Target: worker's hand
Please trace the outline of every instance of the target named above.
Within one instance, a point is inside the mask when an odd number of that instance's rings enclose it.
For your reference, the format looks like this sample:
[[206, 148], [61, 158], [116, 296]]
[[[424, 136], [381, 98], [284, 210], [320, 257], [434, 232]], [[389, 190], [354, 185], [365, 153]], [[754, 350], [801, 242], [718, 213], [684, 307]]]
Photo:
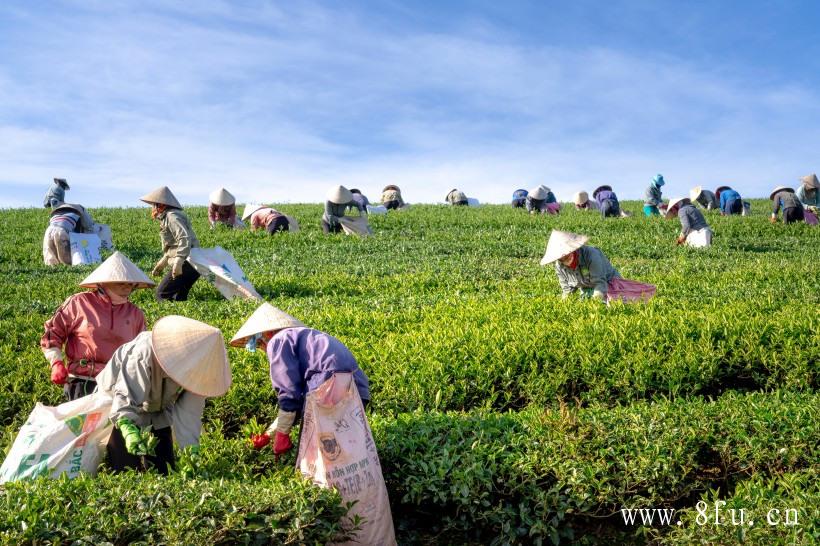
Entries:
[[254, 449], [259, 450], [263, 448], [269, 444], [271, 439], [270, 435], [266, 433], [261, 434], [255, 434], [251, 436], [251, 441]]
[[293, 445], [290, 439], [290, 436], [277, 431], [275, 434], [275, 438], [273, 448], [274, 453], [277, 458], [291, 449], [292, 449]]
[[139, 428], [130, 419], [122, 418], [118, 421], [117, 425], [123, 437], [128, 453], [137, 456], [146, 455], [148, 452], [148, 446], [146, 446]]
[[777, 217], [773, 215], [774, 216], [771, 216], [769, 220], [771, 222], [769, 223], [776, 224], [777, 222]]
[[167, 260], [164, 256], [156, 264], [152, 271], [152, 276], [160, 276], [164, 270], [167, 264]]
[[66, 383], [68, 376], [68, 372], [62, 360], [56, 360], [51, 366], [51, 381], [56, 385], [62, 386]]
[[183, 264], [185, 260], [181, 258], [176, 258], [173, 262], [172, 267], [172, 271], [171, 275], [172, 279], [174, 279], [182, 275], [182, 270]]
[[685, 243], [686, 239], [686, 237], [684, 236], [680, 236], [676, 238], [676, 245], [681, 245]]

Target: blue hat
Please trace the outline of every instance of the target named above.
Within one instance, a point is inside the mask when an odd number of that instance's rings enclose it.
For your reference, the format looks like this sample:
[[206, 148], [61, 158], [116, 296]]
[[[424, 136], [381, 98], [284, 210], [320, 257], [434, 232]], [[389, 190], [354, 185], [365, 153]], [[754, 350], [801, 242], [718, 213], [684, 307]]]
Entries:
[[664, 175], [658, 174], [653, 178], [652, 182], [655, 186], [660, 187], [664, 185], [665, 183], [663, 176]]

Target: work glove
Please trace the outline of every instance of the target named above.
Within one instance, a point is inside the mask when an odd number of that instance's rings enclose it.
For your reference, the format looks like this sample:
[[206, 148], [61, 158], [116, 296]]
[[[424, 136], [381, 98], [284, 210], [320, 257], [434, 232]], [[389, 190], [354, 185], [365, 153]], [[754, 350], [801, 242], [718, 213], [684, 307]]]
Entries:
[[283, 454], [292, 449], [293, 445], [288, 434], [277, 431], [275, 434], [275, 438], [273, 448], [273, 450], [277, 460]]
[[164, 270], [167, 264], [168, 260], [164, 255], [156, 264], [152, 271], [152, 276], [160, 276]]
[[68, 376], [68, 372], [62, 360], [56, 360], [51, 366], [51, 381], [56, 385], [62, 386], [66, 383]]
[[263, 448], [269, 444], [271, 440], [270, 434], [264, 433], [262, 434], [255, 434], [251, 436], [251, 441], [254, 449], [259, 450]]
[[676, 243], [677, 245], [681, 245], [685, 243], [686, 239], [686, 237], [684, 236], [679, 236], [678, 238], [677, 236]]
[[171, 275], [172, 279], [174, 279], [182, 275], [182, 270], [185, 259], [181, 258], [174, 258], [172, 265], [172, 271]]
[[775, 224], [777, 223], [777, 217], [775, 216], [771, 216], [769, 220], [770, 220], [770, 223]]
[[127, 452], [133, 455], [139, 456], [148, 454], [148, 447], [143, 440], [143, 437], [139, 428], [130, 419], [122, 418], [116, 423], [124, 439]]

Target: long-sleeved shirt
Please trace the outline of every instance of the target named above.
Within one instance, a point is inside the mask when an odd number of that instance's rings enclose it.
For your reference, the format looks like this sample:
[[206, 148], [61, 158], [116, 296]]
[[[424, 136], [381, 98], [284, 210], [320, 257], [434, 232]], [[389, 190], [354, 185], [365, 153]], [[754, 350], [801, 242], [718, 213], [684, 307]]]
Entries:
[[190, 254], [191, 248], [199, 247], [199, 242], [192, 228], [189, 220], [183, 211], [176, 209], [168, 209], [159, 216], [161, 229], [160, 233], [161, 237], [163, 254], [169, 260], [179, 259], [186, 260]]
[[781, 209], [796, 208], [803, 210], [803, 207], [799, 199], [795, 193], [787, 191], [781, 191], [773, 196], [772, 214], [775, 215], [779, 213]]
[[528, 195], [525, 202], [526, 210], [530, 212], [534, 211], [541, 212], [545, 212], [548, 210], [547, 205], [548, 203], [546, 199], [535, 199], [530, 195]]
[[699, 196], [696, 201], [707, 210], [714, 210], [719, 208], [719, 203], [713, 191], [707, 190], [702, 190]]
[[681, 235], [686, 236], [691, 232], [700, 230], [709, 227], [702, 213], [692, 204], [686, 204], [678, 208], [678, 215], [681, 225]]
[[656, 207], [662, 204], [662, 192], [660, 188], [654, 184], [650, 184], [647, 188], [645, 192], [645, 200], [644, 204], [647, 206], [654, 206]]
[[90, 233], [94, 232], [95, 223], [84, 207], [80, 207], [80, 212], [69, 210], [62, 210], [51, 216], [49, 220], [49, 225], [62, 228], [68, 232], [85, 233]]
[[513, 192], [512, 198], [513, 200], [526, 198], [528, 194], [528, 190], [520, 189]]
[[801, 203], [806, 206], [811, 206], [820, 207], [820, 190], [814, 188], [808, 189], [802, 184], [796, 189], [796, 194]]
[[58, 360], [65, 360], [69, 372], [77, 376], [94, 377], [101, 371], [118, 347], [134, 338], [145, 329], [145, 318], [143, 312], [131, 302], [113, 305], [108, 297], [99, 291], [89, 291], [70, 296], [44, 325], [45, 332], [39, 343], [47, 359], [52, 363]]
[[46, 207], [56, 208], [60, 204], [64, 203], [65, 199], [65, 190], [63, 186], [55, 182], [54, 182], [44, 197], [43, 206]]
[[277, 392], [279, 407], [285, 411], [301, 411], [305, 396], [317, 388], [336, 372], [351, 372], [362, 400], [370, 400], [368, 379], [359, 367], [355, 358], [346, 346], [336, 338], [318, 330], [304, 327], [282, 329], [274, 335], [267, 345], [267, 354], [270, 366], [270, 375], [273, 386]]
[[352, 193], [352, 202], [348, 206], [352, 208], [356, 208], [359, 212], [367, 212], [367, 207], [370, 203], [367, 197], [359, 193]]
[[548, 191], [546, 196], [545, 201], [547, 204], [556, 203], [557, 201], [556, 197], [552, 191]]
[[326, 201], [323, 216], [322, 218], [332, 227], [339, 223], [339, 219], [345, 215], [345, 211], [351, 206], [355, 206], [352, 201], [348, 203], [341, 204], [337, 204], [330, 201]]
[[251, 229], [267, 228], [268, 225], [278, 217], [285, 215], [270, 207], [265, 207], [260, 209], [259, 209], [252, 214], [250, 218]]
[[605, 200], [614, 200], [619, 205], [618, 199], [615, 193], [611, 191], [607, 190], [602, 190], [596, 194], [595, 199], [599, 209]]
[[564, 297], [581, 288], [589, 288], [594, 290], [593, 297], [601, 299], [605, 299], [608, 289], [608, 283], [612, 279], [620, 276], [603, 252], [596, 247], [584, 246], [579, 249], [579, 259], [576, 269], [569, 268], [557, 260], [554, 265], [560, 286]]
[[382, 203], [387, 203], [393, 201], [398, 201], [400, 207], [404, 205], [400, 190], [394, 190], [390, 189], [392, 190], [387, 190], [382, 193], [381, 200]]
[[209, 221], [212, 226], [218, 222], [233, 227], [236, 223], [236, 208], [235, 204], [222, 206], [211, 203], [208, 210], [208, 217]]
[[735, 200], [740, 200], [741, 198], [740, 194], [736, 191], [732, 189], [728, 189], [720, 192], [720, 208], [721, 212], [726, 213], [726, 207], [728, 202]]
[[125, 417], [141, 428], [152, 425], [154, 429], [172, 427], [173, 436], [178, 446], [185, 447], [198, 444], [201, 432], [205, 398], [185, 390], [166, 375], [154, 357], [150, 331], [141, 333], [133, 340], [121, 346], [114, 354], [103, 371], [97, 377], [98, 390], [114, 398], [109, 418], [115, 423]]

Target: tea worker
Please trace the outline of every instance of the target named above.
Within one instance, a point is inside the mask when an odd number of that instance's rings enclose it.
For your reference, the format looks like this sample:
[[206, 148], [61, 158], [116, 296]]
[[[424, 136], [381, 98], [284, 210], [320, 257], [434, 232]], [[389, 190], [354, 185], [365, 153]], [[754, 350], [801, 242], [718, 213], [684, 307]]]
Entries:
[[293, 447], [290, 437], [291, 428], [302, 413], [306, 395], [314, 390], [336, 373], [343, 372], [352, 373], [359, 394], [365, 406], [370, 399], [369, 382], [350, 350], [340, 341], [329, 334], [307, 327], [297, 319], [265, 302], [247, 320], [230, 341], [231, 346], [240, 347], [244, 346], [253, 352], [258, 348], [265, 350], [268, 358], [271, 380], [278, 397], [278, 416], [266, 433], [253, 438], [255, 448], [260, 449], [269, 443], [273, 435], [273, 450], [276, 455], [281, 455]]
[[576, 210], [597, 210], [598, 206], [597, 202], [589, 199], [589, 194], [585, 191], [582, 191], [574, 193], [573, 200]]
[[43, 242], [43, 256], [45, 265], [72, 264], [70, 237], [69, 233], [95, 233], [95, 223], [84, 207], [78, 204], [61, 203], [50, 214], [49, 224], [45, 232]]
[[452, 189], [447, 195], [445, 199], [447, 203], [453, 206], [468, 206], [468, 199], [466, 195], [463, 191], [456, 189]]
[[339, 185], [330, 189], [326, 196], [324, 212], [321, 221], [322, 229], [325, 234], [332, 233], [338, 233], [342, 231], [342, 226], [339, 219], [345, 216], [346, 210], [350, 207], [355, 207], [352, 194], [348, 189], [343, 186]]
[[73, 400], [91, 393], [96, 385], [95, 378], [119, 346], [131, 340], [145, 329], [145, 318], [143, 312], [127, 299], [135, 289], [152, 287], [155, 283], [123, 254], [116, 251], [85, 278], [79, 286], [90, 289], [70, 296], [44, 325], [45, 331], [39, 343], [44, 355], [51, 367], [51, 381], [56, 385], [63, 385], [67, 400]]
[[619, 201], [611, 186], [607, 185], [601, 185], [593, 193], [593, 197], [597, 203], [597, 207], [601, 212], [602, 218], [611, 217], [620, 217], [621, 213]]
[[224, 188], [220, 188], [209, 195], [209, 199], [208, 218], [211, 228], [214, 228], [216, 224], [221, 224], [231, 228], [241, 226], [241, 222], [237, 222], [237, 214], [234, 196]]
[[717, 197], [715, 193], [709, 190], [703, 189], [702, 186], [697, 186], [690, 190], [690, 200], [693, 204], [696, 203], [700, 204], [705, 210], [716, 210], [720, 208], [720, 205]]
[[50, 208], [54, 209], [65, 202], [65, 191], [70, 189], [70, 188], [65, 178], [54, 178], [53, 183], [50, 187], [44, 198], [43, 204], [44, 208]]
[[720, 186], [715, 190], [715, 194], [719, 202], [721, 213], [723, 215], [728, 215], [743, 214], [744, 206], [740, 194], [729, 186]]
[[694, 247], [706, 247], [711, 246], [712, 232], [705, 219], [701, 211], [694, 206], [689, 198], [679, 197], [670, 201], [665, 217], [669, 219], [677, 215], [681, 224], [681, 231], [675, 242], [679, 245], [684, 244]]
[[792, 188], [784, 186], [778, 186], [771, 192], [770, 197], [772, 201], [772, 213], [770, 219], [771, 223], [776, 223], [781, 208], [783, 212], [783, 222], [787, 224], [804, 221], [804, 208], [802, 204]]
[[562, 298], [566, 299], [570, 294], [580, 290], [581, 298], [592, 298], [602, 301], [620, 300], [629, 301], [650, 299], [655, 294], [655, 286], [625, 279], [621, 277], [601, 250], [595, 247], [585, 245], [589, 237], [583, 235], [557, 230], [553, 230], [548, 241], [546, 251], [540, 263], [544, 266], [553, 263], [562, 292]]
[[820, 182], [815, 174], [811, 174], [800, 178], [801, 183], [795, 193], [798, 198], [805, 208], [812, 209], [813, 207], [815, 213], [820, 207]]
[[264, 229], [272, 235], [278, 232], [289, 231], [290, 227], [290, 221], [286, 215], [271, 207], [258, 204], [247, 204], [243, 212], [242, 220], [249, 221], [251, 230]]
[[363, 213], [367, 213], [367, 208], [370, 204], [368, 198], [362, 194], [360, 190], [355, 188], [350, 190], [352, 195], [352, 199], [355, 207], [359, 212]]
[[518, 189], [513, 192], [511, 204], [513, 208], [525, 208], [526, 198], [528, 194], [528, 191], [524, 189]]
[[163, 276], [157, 289], [157, 300], [185, 301], [191, 288], [200, 275], [187, 260], [192, 248], [199, 247], [199, 243], [188, 218], [182, 210], [181, 206], [167, 186], [161, 186], [139, 199], [151, 205], [151, 216], [160, 222], [160, 232], [163, 255], [152, 271], [152, 275], [159, 276], [169, 264], [171, 269]]
[[[205, 398], [224, 396], [231, 384], [231, 372], [221, 331], [204, 323], [185, 317], [172, 315], [162, 318], [156, 322], [152, 331], [143, 332], [116, 350], [103, 371], [97, 377], [98, 391], [114, 398], [109, 417], [115, 426], [107, 445], [108, 463], [115, 472], [130, 468], [144, 470], [142, 456], [162, 474], [168, 474], [168, 467], [174, 468], [173, 441], [181, 448], [191, 447], [198, 451]], [[147, 437], [157, 443], [154, 455]]]
[[660, 174], [657, 174], [652, 180], [645, 192], [645, 200], [643, 209], [646, 216], [660, 215], [659, 207], [663, 204], [661, 187], [665, 185], [664, 177]]
[[381, 200], [382, 205], [389, 210], [403, 208], [405, 204], [402, 198], [401, 191], [397, 185], [387, 185], [383, 190]]
[[549, 188], [543, 185], [539, 186], [529, 191], [527, 196], [525, 205], [530, 214], [541, 213], [558, 214], [559, 206], [555, 197]]

